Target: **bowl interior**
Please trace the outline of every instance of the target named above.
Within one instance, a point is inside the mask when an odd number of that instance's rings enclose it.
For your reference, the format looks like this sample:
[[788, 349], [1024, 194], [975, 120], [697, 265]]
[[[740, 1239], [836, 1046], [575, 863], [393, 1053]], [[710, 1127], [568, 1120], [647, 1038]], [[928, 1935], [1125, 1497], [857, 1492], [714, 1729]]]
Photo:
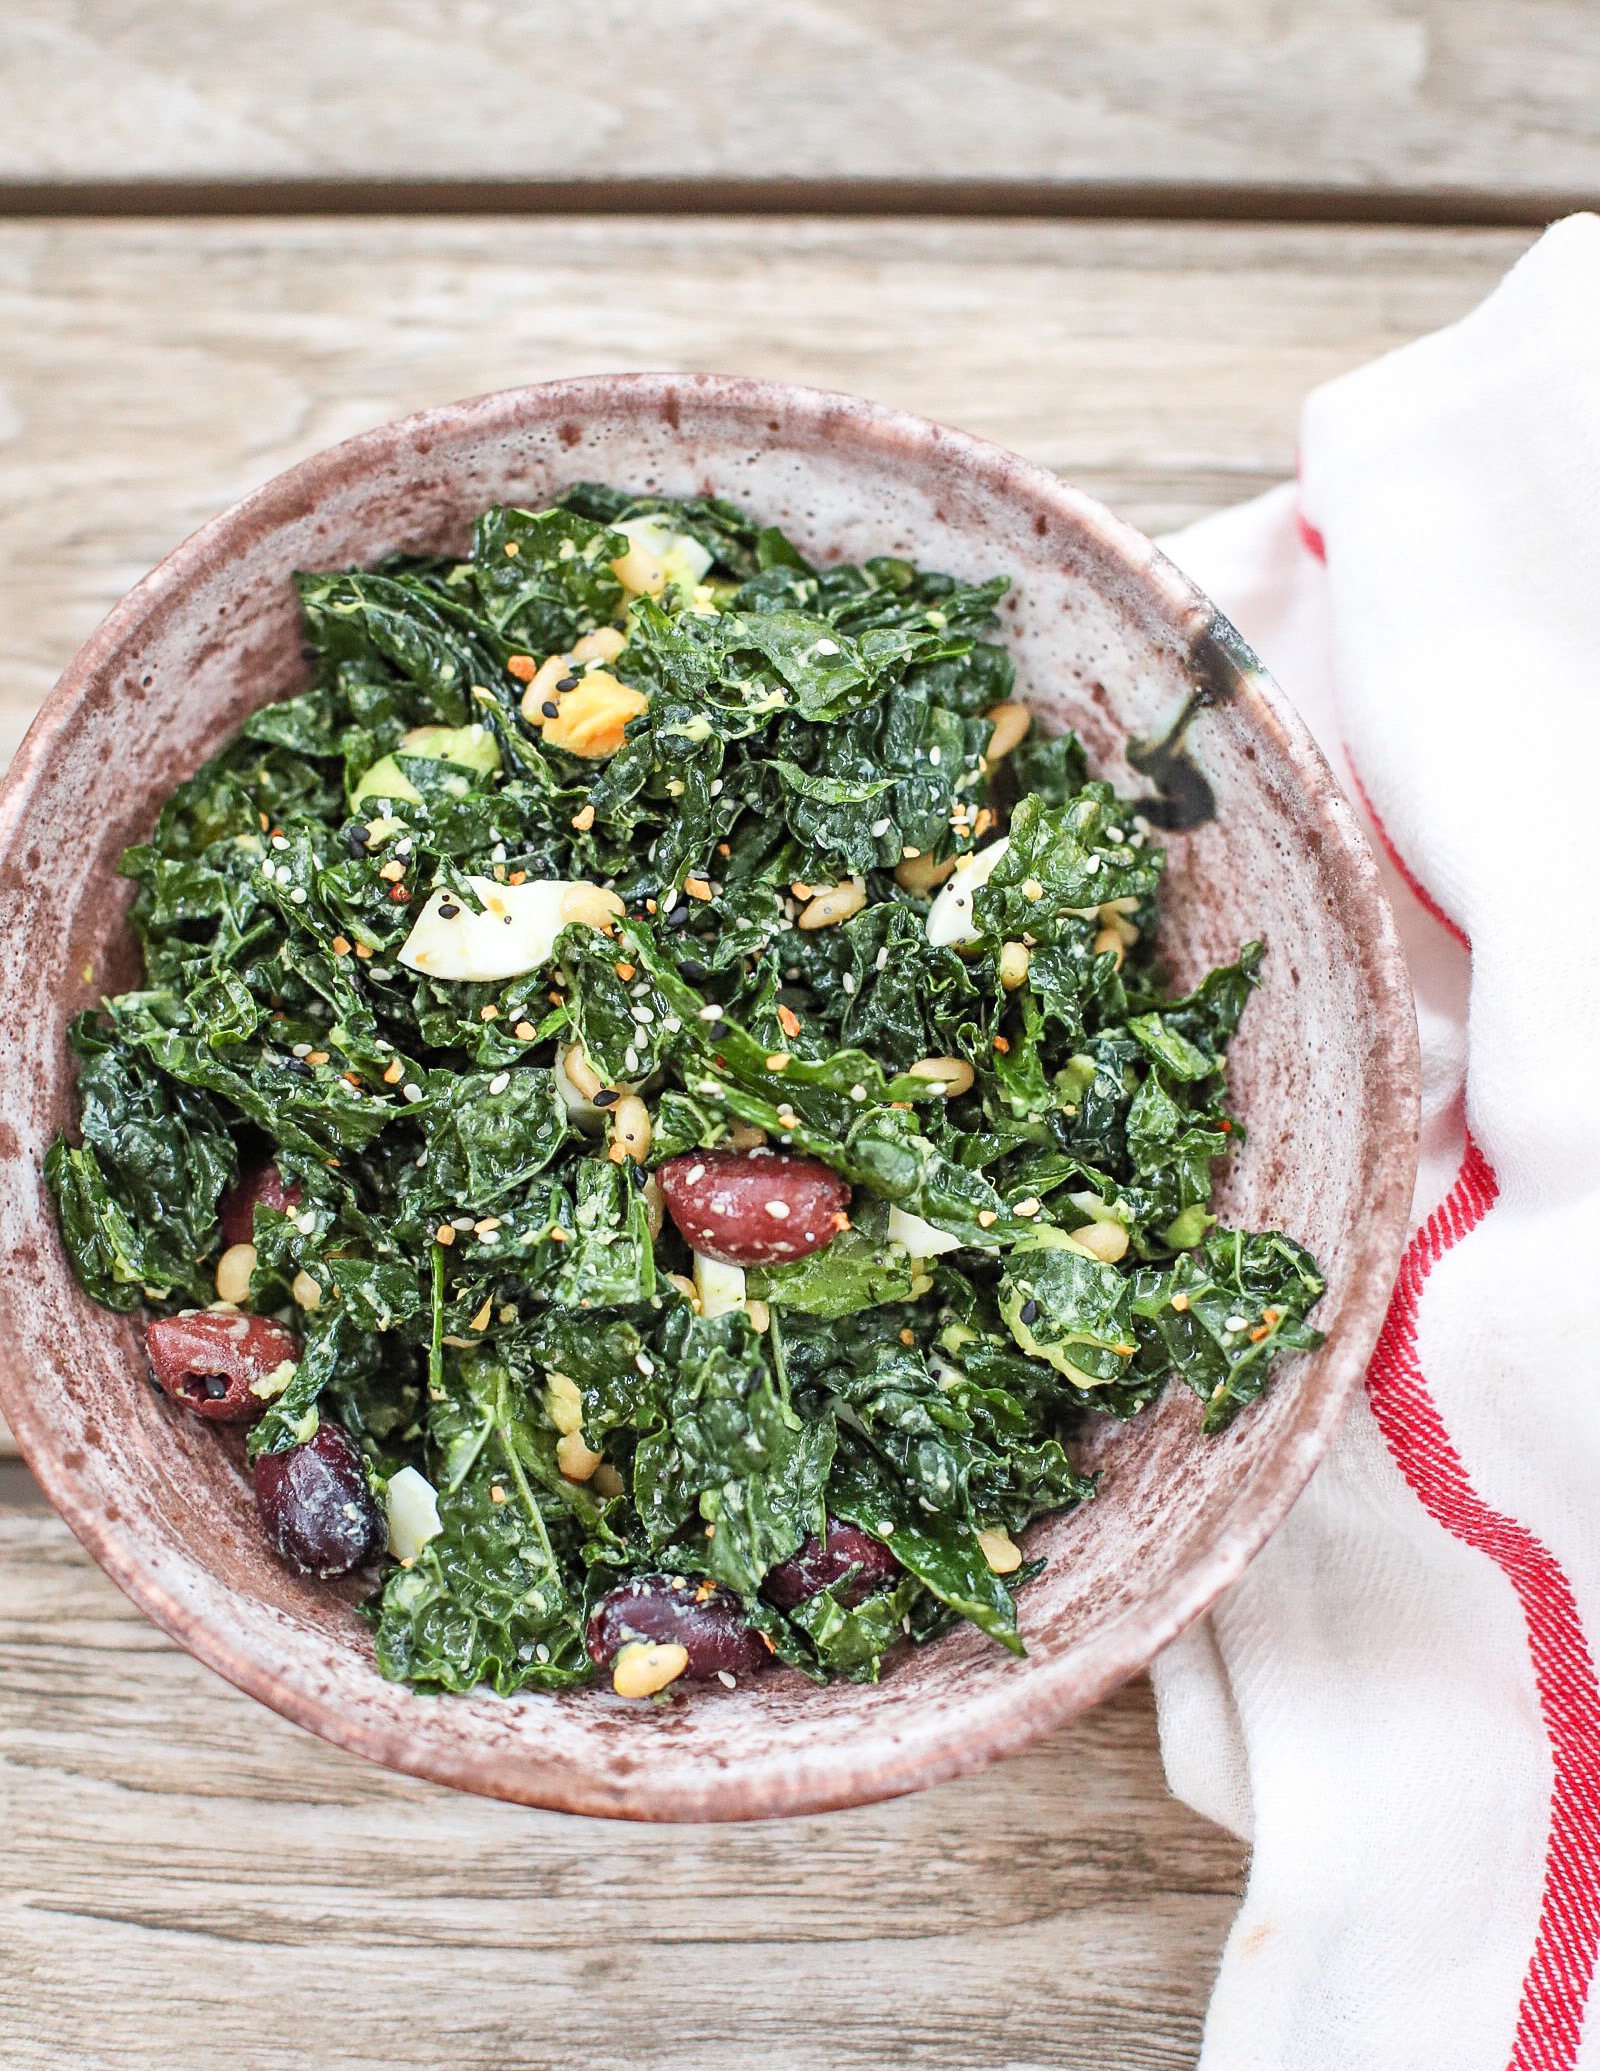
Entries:
[[[732, 380], [631, 376], [517, 391], [407, 419], [308, 462], [198, 533], [120, 606], [67, 672], [12, 772], [0, 832], [10, 952], [0, 986], [10, 1040], [0, 1113], [0, 1238], [12, 1267], [0, 1292], [0, 1403], [47, 1490], [92, 1552], [152, 1616], [219, 1672], [295, 1719], [360, 1752], [438, 1780], [566, 1810], [645, 1817], [742, 1817], [818, 1809], [908, 1790], [1015, 1748], [1139, 1667], [1237, 1573], [1305, 1481], [1366, 1362], [1384, 1309], [1409, 1206], [1415, 1144], [1415, 1025], [1390, 920], [1365, 849], [1314, 747], [1227, 627], [1144, 539], [1036, 467], [921, 421], [833, 396]], [[53, 1133], [74, 1119], [66, 1018], [136, 977], [116, 857], [148, 832], [160, 799], [257, 708], [303, 680], [292, 570], [370, 562], [393, 550], [462, 548], [475, 513], [500, 499], [532, 504], [583, 478], [740, 499], [822, 561], [897, 552], [966, 577], [1013, 574], [1003, 616], [1025, 694], [1049, 728], [1077, 727], [1097, 773], [1144, 792], [1123, 745], [1163, 734], [1199, 684], [1207, 700], [1184, 735], [1217, 811], [1171, 841], [1164, 948], [1183, 982], [1258, 934], [1270, 946], [1265, 978], [1234, 1049], [1234, 1101], [1251, 1132], [1224, 1185], [1225, 1213], [1249, 1227], [1281, 1226], [1314, 1249], [1329, 1274], [1322, 1353], [1284, 1363], [1272, 1394], [1215, 1441], [1200, 1437], [1196, 1402], [1179, 1389], [1130, 1427], [1101, 1426], [1086, 1447], [1103, 1476], [1100, 1499], [1027, 1535], [1050, 1566], [1022, 1599], [1029, 1660], [1016, 1663], [968, 1627], [901, 1661], [879, 1687], [814, 1689], [785, 1670], [728, 1694], [714, 1685], [663, 1708], [629, 1705], [603, 1691], [519, 1698], [429, 1698], [382, 1681], [349, 1597], [287, 1573], [263, 1546], [238, 1447], [159, 1400], [145, 1382], [137, 1329], [79, 1295], [57, 1242], [39, 1163]]]

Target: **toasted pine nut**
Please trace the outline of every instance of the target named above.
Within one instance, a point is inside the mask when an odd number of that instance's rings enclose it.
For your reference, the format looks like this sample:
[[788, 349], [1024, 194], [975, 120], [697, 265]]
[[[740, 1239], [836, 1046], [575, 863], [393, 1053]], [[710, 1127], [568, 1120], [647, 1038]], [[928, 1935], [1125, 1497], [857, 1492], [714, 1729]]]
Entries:
[[1023, 740], [1031, 726], [1031, 711], [1020, 702], [1006, 701], [993, 706], [984, 715], [991, 723], [994, 730], [984, 753], [989, 763], [993, 764], [1011, 753]]
[[637, 1095], [625, 1093], [612, 1109], [614, 1140], [635, 1163], [642, 1163], [648, 1152], [652, 1136], [652, 1124], [648, 1109]]
[[903, 889], [916, 895], [929, 895], [952, 874], [959, 859], [953, 856], [940, 861], [927, 856], [903, 859], [896, 867], [894, 873], [897, 884]]
[[1092, 944], [1095, 955], [1109, 954], [1114, 957], [1117, 970], [1121, 970], [1125, 956], [1125, 946], [1121, 935], [1115, 927], [1105, 927], [1097, 933]]
[[689, 1302], [697, 1314], [701, 1311], [701, 1300], [699, 1292], [693, 1280], [684, 1274], [673, 1272], [666, 1276], [671, 1285]]
[[652, 1174], [641, 1191], [641, 1198], [645, 1207], [648, 1231], [653, 1244], [659, 1240], [665, 1220], [665, 1201], [658, 1177]]
[[547, 1377], [545, 1405], [547, 1413], [557, 1431], [563, 1436], [580, 1431], [582, 1422], [582, 1400], [577, 1384], [568, 1375], [552, 1372]]
[[608, 1462], [602, 1460], [591, 1479], [591, 1485], [599, 1495], [608, 1499], [618, 1497], [624, 1493], [625, 1484], [619, 1471]]
[[543, 704], [557, 700], [556, 684], [572, 672], [567, 655], [555, 654], [543, 661], [529, 679], [520, 702], [522, 717], [535, 727], [543, 726], [547, 717], [542, 710]]
[[238, 1305], [248, 1301], [251, 1278], [257, 1259], [256, 1247], [251, 1243], [238, 1243], [227, 1248], [219, 1260], [215, 1275], [218, 1299]]
[[615, 660], [627, 644], [625, 633], [617, 627], [603, 626], [581, 637], [571, 649], [570, 660], [583, 663], [593, 660], [608, 662]]
[[304, 1311], [313, 1312], [322, 1306], [323, 1292], [317, 1280], [304, 1270], [300, 1270], [295, 1275], [291, 1284], [291, 1293], [296, 1304]]
[[764, 1301], [757, 1299], [747, 1299], [745, 1306], [747, 1315], [753, 1327], [758, 1335], [764, 1335], [770, 1329], [771, 1313], [769, 1305]]
[[807, 931], [843, 922], [864, 908], [867, 900], [865, 879], [849, 878], [832, 887], [815, 888], [813, 896], [799, 917], [798, 926]]
[[1115, 1263], [1125, 1256], [1129, 1245], [1128, 1233], [1121, 1223], [1095, 1221], [1070, 1233], [1074, 1243], [1090, 1251], [1105, 1263]]
[[625, 910], [622, 900], [616, 893], [585, 880], [569, 884], [562, 895], [560, 910], [563, 923], [583, 925], [598, 929], [610, 925], [623, 916]]
[[998, 962], [999, 977], [1003, 988], [1008, 991], [1015, 991], [1026, 981], [1031, 963], [1031, 954], [1027, 945], [1019, 941], [1007, 941], [1002, 946]]
[[567, 1078], [582, 1098], [591, 1102], [604, 1088], [604, 1084], [588, 1059], [580, 1044], [572, 1044], [562, 1055], [562, 1066]]
[[919, 1060], [909, 1067], [910, 1074], [937, 1083], [944, 1097], [955, 1097], [968, 1091], [974, 1083], [975, 1075], [973, 1067], [964, 1060], [953, 1057], [932, 1057]]
[[991, 1570], [998, 1574], [1010, 1574], [1022, 1565], [1023, 1555], [1002, 1526], [978, 1532], [976, 1536], [980, 1547]]
[[737, 1121], [730, 1126], [727, 1137], [729, 1147], [738, 1150], [749, 1150], [765, 1146], [769, 1139], [765, 1130], [751, 1123]]
[[613, 1666], [612, 1683], [617, 1694], [631, 1698], [643, 1698], [656, 1694], [685, 1673], [690, 1662], [686, 1648], [677, 1643], [652, 1643], [635, 1641], [627, 1643], [617, 1653]]
[[557, 1465], [565, 1478], [575, 1482], [586, 1482], [591, 1478], [603, 1457], [587, 1445], [580, 1432], [575, 1431], [561, 1435], [556, 1448]]

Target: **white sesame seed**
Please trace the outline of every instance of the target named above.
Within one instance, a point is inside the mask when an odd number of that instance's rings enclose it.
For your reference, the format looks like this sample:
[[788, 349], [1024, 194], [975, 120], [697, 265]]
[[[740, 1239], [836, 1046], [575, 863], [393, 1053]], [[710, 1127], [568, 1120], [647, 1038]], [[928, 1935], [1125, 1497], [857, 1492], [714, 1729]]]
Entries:
[[1231, 1332], [1238, 1332], [1247, 1329], [1247, 1319], [1241, 1316], [1231, 1316], [1226, 1319], [1225, 1328]]
[[892, 823], [890, 817], [883, 817], [874, 821], [871, 825], [870, 831], [873, 838], [881, 838], [889, 829]]
[[646, 1353], [641, 1350], [635, 1356], [635, 1364], [637, 1369], [643, 1377], [649, 1378], [654, 1375], [655, 1368], [654, 1363]]
[[713, 1003], [702, 1007], [697, 1012], [697, 1019], [704, 1022], [713, 1022], [722, 1018], [723, 1009], [718, 1005]]
[[625, 1051], [624, 1058], [625, 1070], [631, 1075], [636, 1075], [640, 1068], [639, 1058], [636, 1049], [630, 1045]]
[[875, 969], [880, 972], [886, 968], [889, 953], [887, 944], [879, 950], [875, 959]]
[[504, 1092], [508, 1088], [510, 1080], [509, 1073], [503, 1071], [490, 1080], [488, 1090], [491, 1095], [497, 1095]]
[[306, 1042], [293, 1045], [292, 1054], [296, 1059], [303, 1059], [309, 1055], [312, 1046]]
[[868, 1096], [867, 1088], [864, 1084], [858, 1083], [850, 1087], [850, 1097], [853, 1101], [860, 1102], [865, 1101]]
[[466, 1215], [460, 1215], [451, 1219], [452, 1226], [458, 1231], [466, 1232], [473, 1230], [473, 1217]]
[[290, 845], [286, 837], [279, 835], [271, 837], [271, 844], [274, 849], [280, 851], [286, 851]]
[[935, 745], [928, 751], [928, 759], [931, 765], [936, 767], [940, 765], [942, 758], [942, 752], [939, 746]]
[[424, 1091], [421, 1085], [411, 1080], [403, 1086], [404, 1097], [411, 1102], [420, 1101], [424, 1096]]
[[840, 650], [837, 643], [829, 639], [824, 638], [816, 643], [815, 652], [820, 655], [830, 656], [838, 654]]
[[841, 980], [842, 989], [847, 997], [853, 997], [857, 991], [857, 981], [852, 973], [843, 973]]
[[504, 842], [497, 842], [491, 850], [490, 860], [495, 863], [504, 863], [507, 859], [507, 850]]
[[308, 900], [308, 893], [302, 887], [295, 887], [290, 894], [290, 902], [298, 906], [304, 906]]
[[716, 1678], [725, 1688], [732, 1690], [736, 1688], [736, 1678], [730, 1671], [723, 1669], [716, 1672]]
[[315, 1212], [308, 1210], [296, 1218], [296, 1226], [301, 1234], [309, 1236], [315, 1233], [317, 1228], [317, 1218]]

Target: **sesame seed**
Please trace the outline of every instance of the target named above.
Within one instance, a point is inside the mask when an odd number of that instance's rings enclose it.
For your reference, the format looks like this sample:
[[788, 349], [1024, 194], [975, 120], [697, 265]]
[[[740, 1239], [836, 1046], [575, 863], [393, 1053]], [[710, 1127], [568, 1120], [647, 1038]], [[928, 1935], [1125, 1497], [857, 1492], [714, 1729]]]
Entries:
[[405, 1098], [411, 1102], [420, 1101], [424, 1096], [424, 1090], [422, 1086], [413, 1081], [405, 1084], [402, 1089]]
[[882, 817], [872, 823], [869, 831], [874, 839], [880, 838], [887, 833], [892, 823], [890, 818]]
[[868, 1096], [868, 1088], [863, 1084], [859, 1082], [851, 1086], [849, 1097], [854, 1101], [858, 1102], [865, 1101]]
[[510, 1081], [509, 1073], [503, 1071], [490, 1080], [488, 1088], [490, 1095], [497, 1095], [504, 1092], [508, 1088]]
[[290, 845], [286, 837], [279, 835], [274, 835], [271, 839], [271, 845], [275, 850], [284, 851], [288, 849]]
[[1237, 1332], [1245, 1330], [1247, 1326], [1247, 1319], [1236, 1315], [1226, 1318], [1225, 1327], [1229, 1332]]

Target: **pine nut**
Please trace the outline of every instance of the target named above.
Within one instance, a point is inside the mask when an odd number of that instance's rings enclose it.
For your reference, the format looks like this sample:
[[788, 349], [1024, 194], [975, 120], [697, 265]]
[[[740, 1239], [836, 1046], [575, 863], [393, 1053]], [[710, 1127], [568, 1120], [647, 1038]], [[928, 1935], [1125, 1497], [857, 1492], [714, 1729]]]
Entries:
[[727, 1139], [729, 1147], [738, 1150], [748, 1150], [766, 1146], [768, 1139], [766, 1131], [756, 1125], [740, 1121], [733, 1124], [729, 1129]]
[[617, 627], [603, 626], [581, 637], [571, 649], [570, 659], [575, 662], [585, 663], [592, 660], [607, 662], [614, 661], [627, 644], [625, 633]]
[[559, 1469], [566, 1479], [579, 1483], [589, 1481], [601, 1462], [602, 1456], [587, 1445], [580, 1432], [574, 1431], [562, 1435], [557, 1442], [556, 1458]]
[[693, 1280], [684, 1274], [673, 1272], [666, 1275], [669, 1282], [690, 1304], [697, 1314], [701, 1309], [701, 1300], [699, 1292]]
[[770, 1328], [771, 1312], [767, 1302], [757, 1299], [748, 1299], [745, 1305], [747, 1315], [757, 1335], [765, 1335]]
[[251, 1243], [238, 1243], [227, 1248], [219, 1260], [216, 1271], [216, 1286], [219, 1299], [237, 1305], [248, 1302], [251, 1278], [257, 1259], [256, 1247]]
[[580, 1431], [583, 1413], [581, 1395], [576, 1383], [566, 1374], [550, 1373], [546, 1385], [546, 1411], [557, 1432], [564, 1436]]
[[311, 1312], [318, 1310], [322, 1306], [323, 1294], [319, 1282], [306, 1271], [300, 1270], [295, 1275], [291, 1285], [291, 1293], [296, 1304], [304, 1311]]
[[955, 1097], [968, 1091], [975, 1082], [974, 1068], [964, 1060], [953, 1057], [932, 1057], [921, 1059], [909, 1067], [910, 1074], [937, 1083], [944, 1098]]
[[799, 916], [798, 925], [802, 930], [810, 931], [844, 921], [863, 909], [867, 902], [865, 879], [851, 878], [831, 887], [817, 888], [812, 898]]
[[916, 895], [928, 896], [953, 873], [959, 859], [953, 856], [940, 861], [927, 856], [920, 856], [904, 859], [895, 867], [894, 878], [901, 888]]
[[1006, 701], [993, 706], [984, 715], [995, 729], [983, 754], [991, 765], [1007, 756], [1023, 741], [1031, 726], [1031, 711], [1020, 702]]
[[665, 1213], [665, 1201], [658, 1177], [652, 1174], [641, 1191], [641, 1199], [644, 1204], [649, 1234], [653, 1244], [659, 1240], [664, 1225]]
[[1022, 1565], [1023, 1555], [1002, 1526], [980, 1531], [976, 1535], [980, 1547], [992, 1572], [1003, 1575], [1014, 1572]]
[[1125, 1256], [1129, 1245], [1128, 1233], [1121, 1223], [1095, 1221], [1070, 1233], [1074, 1243], [1088, 1250], [1105, 1263], [1115, 1263]]
[[604, 1085], [579, 1044], [573, 1044], [562, 1054], [562, 1066], [568, 1079], [582, 1098], [591, 1102], [604, 1089]]
[[630, 1698], [643, 1698], [656, 1694], [685, 1673], [690, 1662], [686, 1648], [677, 1643], [629, 1642], [619, 1650], [613, 1665], [612, 1683], [617, 1694]]
[[642, 1163], [648, 1153], [652, 1137], [652, 1124], [648, 1109], [638, 1095], [626, 1094], [612, 1108], [614, 1141], [634, 1163]]
[[558, 654], [547, 658], [529, 679], [520, 702], [521, 715], [531, 726], [542, 727], [546, 717], [542, 710], [543, 704], [557, 701], [556, 684], [571, 673], [568, 657]]
[[999, 977], [1003, 988], [1008, 991], [1015, 991], [1026, 981], [1031, 963], [1031, 952], [1025, 944], [1019, 941], [1008, 941], [1002, 945], [998, 963]]
[[1105, 927], [1097, 933], [1093, 942], [1093, 950], [1096, 955], [1108, 954], [1114, 957], [1116, 969], [1120, 972], [1125, 958], [1125, 946], [1121, 935], [1115, 927]]

